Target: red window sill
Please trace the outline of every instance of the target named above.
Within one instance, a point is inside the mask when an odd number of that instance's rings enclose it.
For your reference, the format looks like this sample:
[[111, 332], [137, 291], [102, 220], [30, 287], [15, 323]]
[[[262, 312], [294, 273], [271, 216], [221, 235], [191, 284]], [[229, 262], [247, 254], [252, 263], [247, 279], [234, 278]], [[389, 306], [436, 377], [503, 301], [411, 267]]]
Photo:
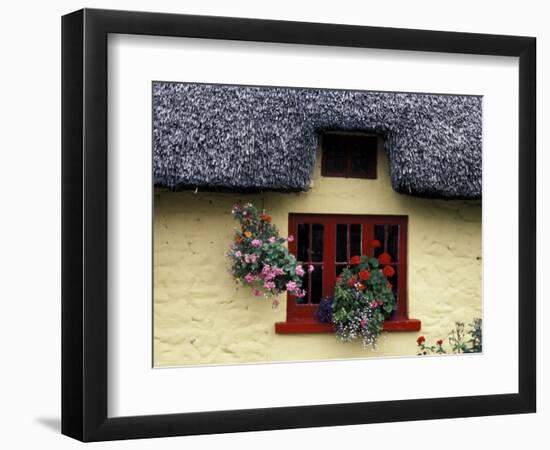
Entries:
[[[317, 333], [324, 333], [333, 332], [333, 325], [328, 323], [323, 323], [311, 321], [291, 321], [287, 322], [279, 322], [275, 323], [275, 333], [280, 334]], [[420, 320], [414, 319], [397, 319], [399, 320], [384, 321], [384, 331], [419, 331], [421, 327], [421, 323]]]

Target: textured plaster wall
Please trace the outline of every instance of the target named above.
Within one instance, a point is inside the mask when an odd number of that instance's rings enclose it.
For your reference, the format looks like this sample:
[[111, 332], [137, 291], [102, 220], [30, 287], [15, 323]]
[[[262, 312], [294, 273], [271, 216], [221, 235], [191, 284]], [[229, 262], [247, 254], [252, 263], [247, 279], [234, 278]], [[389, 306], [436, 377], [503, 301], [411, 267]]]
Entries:
[[[270, 193], [250, 195], [155, 191], [154, 245], [154, 366], [250, 363], [259, 362], [406, 355], [416, 354], [416, 336], [425, 335], [429, 343], [446, 336], [457, 320], [469, 323], [473, 317], [481, 317], [481, 269], [481, 206], [479, 202], [428, 200], [398, 194], [391, 188], [386, 155], [380, 143], [378, 158], [378, 180], [328, 178], [320, 176], [320, 153], [318, 156], [311, 190], [304, 194]], [[274, 331], [274, 322], [286, 320], [286, 296], [281, 296], [278, 309], [272, 309], [268, 300], [254, 297], [248, 289], [236, 286], [227, 272], [228, 266], [224, 254], [230, 242], [236, 225], [230, 213], [232, 205], [239, 200], [251, 202], [268, 210], [282, 235], [287, 235], [288, 213], [404, 214], [409, 216], [408, 245], [408, 287], [409, 317], [422, 320], [421, 332], [401, 332], [383, 333], [377, 351], [363, 349], [361, 342], [343, 343], [330, 334], [277, 335]]]

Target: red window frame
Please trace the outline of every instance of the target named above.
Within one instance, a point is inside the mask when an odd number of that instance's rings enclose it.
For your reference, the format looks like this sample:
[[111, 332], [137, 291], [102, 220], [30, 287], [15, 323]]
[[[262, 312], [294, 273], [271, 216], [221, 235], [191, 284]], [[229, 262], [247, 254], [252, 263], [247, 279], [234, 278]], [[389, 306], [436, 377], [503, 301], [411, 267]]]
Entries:
[[[322, 150], [321, 165], [321, 175], [325, 177], [359, 178], [366, 179], [377, 179], [377, 160], [378, 138], [372, 134], [343, 132], [326, 132], [321, 135], [321, 146]], [[344, 169], [339, 171], [331, 168], [330, 159], [335, 156], [327, 151], [326, 146], [329, 140], [333, 141], [331, 144], [337, 147], [339, 155], [344, 161]], [[367, 166], [366, 170], [354, 169], [352, 163], [354, 159], [354, 146], [360, 146], [362, 151], [367, 161]]]
[[[397, 304], [397, 310], [385, 324], [385, 330], [392, 331], [416, 331], [420, 329], [420, 324], [418, 320], [408, 318], [407, 292], [407, 249], [408, 217], [393, 215], [353, 215], [331, 214], [297, 214], [291, 213], [289, 217], [289, 235], [296, 237], [289, 245], [289, 250], [292, 254], [297, 255], [297, 248], [298, 224], [323, 224], [323, 255], [322, 262], [313, 263], [316, 265], [323, 264], [323, 281], [322, 285], [323, 297], [333, 295], [336, 276], [336, 228], [338, 224], [362, 224], [361, 246], [363, 255], [374, 256], [374, 249], [367, 243], [374, 239], [374, 225], [399, 225], [398, 252], [398, 262], [391, 262], [398, 269]], [[316, 318], [317, 304], [297, 304], [295, 296], [287, 294], [287, 320], [276, 324], [276, 333], [325, 332], [332, 331], [332, 325], [318, 322]], [[301, 261], [306, 268], [311, 261]], [[387, 243], [380, 243], [386, 248]]]

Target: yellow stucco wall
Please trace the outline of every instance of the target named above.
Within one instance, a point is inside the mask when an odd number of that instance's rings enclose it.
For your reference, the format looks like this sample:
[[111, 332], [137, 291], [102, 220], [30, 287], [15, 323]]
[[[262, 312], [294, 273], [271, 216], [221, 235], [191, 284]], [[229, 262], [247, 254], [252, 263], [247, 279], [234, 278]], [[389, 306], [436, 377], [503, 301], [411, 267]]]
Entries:
[[[390, 186], [387, 158], [380, 142], [378, 158], [378, 180], [321, 178], [319, 154], [310, 192], [297, 194], [273, 193], [249, 195], [156, 191], [154, 213], [154, 362], [156, 367], [185, 365], [251, 363], [276, 361], [357, 358], [416, 354], [416, 336], [425, 335], [429, 343], [446, 336], [456, 321], [470, 322], [473, 317], [481, 317], [481, 203], [477, 202], [428, 200], [397, 194]], [[332, 334], [279, 335], [274, 333], [274, 323], [286, 319], [286, 296], [281, 296], [279, 308], [273, 310], [268, 300], [254, 297], [249, 289], [238, 287], [229, 275], [225, 253], [231, 241], [236, 224], [231, 215], [232, 205], [238, 201], [250, 202], [268, 211], [283, 236], [287, 235], [288, 213], [400, 214], [409, 216], [408, 237], [408, 289], [409, 317], [422, 320], [421, 332], [402, 332], [382, 333], [377, 350], [364, 349], [360, 342], [342, 343]]]

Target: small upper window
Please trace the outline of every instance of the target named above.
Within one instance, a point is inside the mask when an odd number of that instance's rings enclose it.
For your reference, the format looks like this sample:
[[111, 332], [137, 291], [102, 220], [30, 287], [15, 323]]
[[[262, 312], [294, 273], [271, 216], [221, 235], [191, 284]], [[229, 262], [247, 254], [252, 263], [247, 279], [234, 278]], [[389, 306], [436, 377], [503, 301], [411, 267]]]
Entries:
[[377, 145], [378, 141], [377, 136], [362, 134], [327, 132], [322, 135], [322, 167], [321, 172], [322, 176], [331, 177], [359, 178], [376, 179]]

